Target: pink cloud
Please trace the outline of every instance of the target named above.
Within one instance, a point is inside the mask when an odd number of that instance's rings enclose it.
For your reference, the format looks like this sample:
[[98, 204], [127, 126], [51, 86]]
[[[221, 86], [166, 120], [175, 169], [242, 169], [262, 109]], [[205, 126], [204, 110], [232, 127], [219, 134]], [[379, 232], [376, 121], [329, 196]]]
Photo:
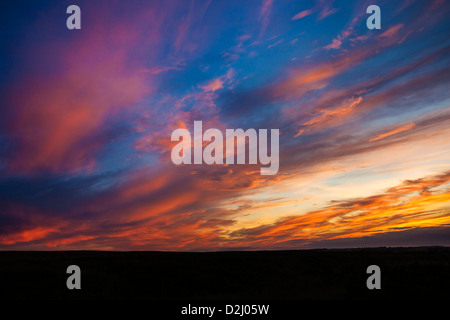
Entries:
[[270, 20], [271, 9], [272, 11], [273, 0], [264, 0], [260, 11], [259, 18], [261, 22], [262, 26], [261, 24], [260, 36], [264, 33], [270, 21], [269, 18]]
[[208, 92], [213, 92], [223, 88], [224, 83], [223, 82], [220, 78], [217, 78], [212, 80], [206, 84], [200, 87], [205, 91]]
[[383, 32], [383, 33], [378, 36], [381, 38], [390, 38], [394, 37], [403, 26], [403, 24], [398, 24], [396, 25], [391, 27], [387, 30]]
[[[158, 23], [152, 19], [148, 29], [155, 29], [152, 37], [147, 38], [146, 34], [141, 35], [137, 29], [143, 26], [132, 23], [125, 24], [119, 19], [116, 25], [105, 28], [102, 21], [92, 25], [84, 35], [69, 42], [39, 44], [39, 48], [26, 48], [37, 53], [31, 56], [37, 66], [52, 63], [52, 74], [44, 73], [38, 69], [32, 71], [11, 86], [8, 99], [13, 110], [6, 129], [7, 133], [16, 138], [15, 150], [11, 154], [6, 164], [7, 169], [11, 172], [28, 173], [43, 169], [54, 172], [75, 172], [92, 170], [96, 162], [96, 152], [107, 142], [102, 132], [108, 118], [120, 112], [129, 110], [135, 104], [154, 90], [154, 83], [150, 73], [142, 72], [142, 66], [134, 65], [128, 58], [129, 52], [145, 38], [148, 44], [156, 45], [159, 40]], [[153, 11], [149, 8], [149, 12], [142, 12], [142, 20], [152, 16]]]
[[324, 49], [339, 49], [341, 47], [342, 43], [342, 41], [338, 39], [333, 39], [332, 43], [324, 47]]
[[302, 11], [298, 13], [290, 19], [293, 20], [298, 20], [303, 18], [312, 14], [314, 12], [311, 10], [306, 10]]

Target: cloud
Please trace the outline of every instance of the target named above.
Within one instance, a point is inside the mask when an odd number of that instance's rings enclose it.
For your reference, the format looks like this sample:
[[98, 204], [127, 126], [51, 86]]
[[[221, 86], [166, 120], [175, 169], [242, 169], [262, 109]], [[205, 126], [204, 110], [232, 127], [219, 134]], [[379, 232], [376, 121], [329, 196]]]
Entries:
[[292, 17], [291, 20], [299, 20], [305, 17], [317, 12], [318, 14], [318, 20], [321, 20], [337, 12], [338, 10], [332, 7], [333, 3], [333, 1], [318, 0], [317, 2], [316, 0], [316, 5], [311, 9], [301, 11]]
[[450, 172], [415, 180], [406, 181], [395, 187], [390, 188], [383, 193], [364, 198], [331, 203], [328, 207], [301, 215], [284, 218], [272, 224], [236, 230], [231, 235], [237, 246], [241, 243], [252, 244], [258, 247], [262, 247], [269, 244], [273, 244], [277, 247], [282, 247], [291, 242], [315, 243], [326, 240], [344, 238], [354, 238], [386, 232], [394, 231], [399, 228], [412, 229], [422, 227], [437, 227], [443, 224], [449, 224], [450, 220], [448, 215], [449, 211], [450, 193], [446, 191], [430, 191], [431, 189], [450, 183]]
[[[449, 50], [441, 40], [446, 10], [436, 10], [433, 21], [407, 13], [408, 32], [402, 17], [398, 17], [398, 24], [381, 32], [355, 36], [366, 10], [357, 8], [349, 21], [341, 20], [342, 30], [329, 30], [326, 38], [336, 50], [324, 50], [312, 27], [310, 37], [302, 37], [302, 46], [283, 46], [283, 50], [265, 50], [283, 41], [287, 44], [300, 35], [292, 30], [292, 19], [314, 15], [319, 20], [334, 14], [333, 2], [318, 1], [316, 7], [296, 13], [286, 6], [274, 7], [274, 1], [261, 1], [258, 8], [236, 4], [192, 1], [180, 6], [170, 2], [115, 7], [105, 2], [102, 17], [84, 15], [87, 27], [79, 34], [38, 33], [35, 44], [17, 34], [20, 54], [13, 44], [2, 53], [12, 61], [18, 59], [3, 78], [8, 85], [2, 110], [0, 142], [2, 148], [0, 190], [0, 244], [5, 249], [204, 250], [243, 248], [286, 248], [371, 242], [382, 243], [381, 234], [389, 242], [396, 232], [415, 234], [448, 225], [448, 138], [449, 133], [448, 94], [449, 71], [445, 60]], [[174, 166], [170, 160], [170, 133], [177, 128], [191, 129], [194, 120], [202, 120], [205, 128], [280, 128], [280, 172], [272, 178], [259, 175], [260, 165]], [[251, 41], [254, 37], [265, 32], [274, 18], [273, 39]], [[412, 56], [406, 38], [417, 40]], [[416, 45], [431, 34], [426, 46]], [[230, 11], [239, 19], [228, 20]]]
[[405, 131], [407, 131], [415, 127], [415, 123], [411, 123], [392, 130], [381, 134], [370, 140], [368, 141], [371, 142], [372, 142], [380, 140], [395, 134]]
[[339, 10], [334, 8], [333, 9], [332, 5], [334, 1], [320, 0], [319, 0], [317, 4], [317, 5], [319, 8], [319, 20], [321, 20], [337, 12]]
[[[198, 45], [196, 41], [193, 41], [194, 37], [193, 36], [198, 30], [198, 22], [202, 21], [203, 18], [207, 10], [210, 5], [212, 0], [198, 2], [192, 1], [189, 3], [189, 7], [186, 14], [183, 14], [179, 20], [178, 27], [176, 31], [175, 38], [173, 44], [174, 50], [176, 54], [183, 52], [191, 54], [198, 49]], [[172, 12], [176, 12], [178, 8], [170, 8]], [[178, 5], [173, 3], [172, 5]]]
[[403, 26], [403, 24], [398, 24], [391, 27], [390, 27], [385, 31], [378, 36], [380, 38], [391, 38], [397, 35], [399, 31]]
[[363, 100], [362, 96], [357, 98], [351, 98], [346, 100], [343, 104], [339, 106], [334, 109], [329, 109], [319, 110], [307, 121], [302, 124], [303, 128], [299, 130], [299, 132], [294, 136], [296, 137], [307, 131], [315, 130], [323, 128], [325, 126], [329, 126], [337, 123], [341, 123], [346, 118], [354, 113], [356, 106], [360, 104]]
[[441, 7], [445, 2], [444, 0], [434, 0], [432, 4], [430, 9], [433, 10], [435, 10]]
[[341, 47], [342, 43], [342, 41], [338, 39], [333, 39], [332, 43], [324, 47], [324, 49], [339, 49]]
[[[349, 238], [341, 238], [325, 240], [311, 241], [302, 247], [310, 249], [317, 248], [350, 248], [373, 247], [404, 247], [427, 246], [450, 246], [450, 226], [442, 226], [440, 227], [430, 227], [412, 228], [412, 229], [384, 232], [369, 236]], [[291, 247], [296, 247], [296, 241], [293, 241], [287, 245]]]
[[14, 234], [4, 235], [0, 236], [0, 244], [7, 245], [23, 242], [30, 242], [42, 239], [52, 233], [58, 232], [59, 230], [55, 228], [49, 228], [37, 227], [30, 229], [26, 230]]
[[274, 0], [263, 0], [259, 15], [259, 19], [261, 22], [260, 36], [262, 36], [267, 28], [270, 22], [270, 17], [272, 9], [273, 1]]
[[[5, 127], [5, 133], [15, 141], [5, 167], [11, 172], [27, 173], [43, 170], [54, 172], [89, 172], [96, 165], [96, 153], [106, 144], [104, 132], [109, 119], [115, 114], [129, 109], [154, 90], [154, 85], [150, 76], [139, 72], [139, 66], [133, 69], [127, 57], [130, 51], [140, 41], [133, 24], [123, 25], [120, 20], [106, 31], [102, 24], [108, 14], [107, 10], [104, 17], [84, 31], [82, 37], [67, 41], [40, 43], [38, 48], [26, 48], [37, 53], [29, 57], [38, 66], [10, 85], [7, 101], [9, 111]], [[155, 45], [158, 41], [157, 23], [150, 22], [149, 28], [154, 28], [155, 35], [146, 42]], [[51, 72], [39, 69], [48, 66], [48, 60], [52, 60]], [[141, 13], [146, 18], [148, 13]]]
[[290, 19], [293, 20], [298, 20], [303, 18], [312, 14], [314, 12], [311, 10], [306, 10], [302, 11], [298, 13]]
[[206, 84], [201, 86], [202, 89], [207, 92], [213, 92], [215, 91], [223, 88], [223, 81], [219, 78], [217, 78], [212, 80]]

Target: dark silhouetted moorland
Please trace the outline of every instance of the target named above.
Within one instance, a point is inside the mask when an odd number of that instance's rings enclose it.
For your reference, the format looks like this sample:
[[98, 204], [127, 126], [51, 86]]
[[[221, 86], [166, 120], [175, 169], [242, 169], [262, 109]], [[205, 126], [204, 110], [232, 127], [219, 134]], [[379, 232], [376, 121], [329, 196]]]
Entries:
[[[0, 252], [1, 299], [150, 299], [165, 300], [188, 299], [325, 299], [450, 299], [450, 247], [425, 247], [420, 248], [386, 248], [315, 250], [193, 253], [169, 252], [108, 252], [86, 251], [32, 252]], [[68, 290], [66, 286], [66, 267], [73, 264], [81, 267], [81, 290]], [[366, 268], [373, 264], [381, 267], [381, 290], [367, 290], [366, 285]]]

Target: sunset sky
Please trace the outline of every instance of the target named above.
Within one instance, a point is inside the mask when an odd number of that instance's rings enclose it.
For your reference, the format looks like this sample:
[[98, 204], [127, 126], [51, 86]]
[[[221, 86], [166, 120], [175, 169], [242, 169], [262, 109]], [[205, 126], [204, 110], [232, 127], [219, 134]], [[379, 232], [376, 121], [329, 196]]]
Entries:
[[[15, 1], [1, 7], [0, 84], [0, 250], [155, 250], [188, 251], [284, 249], [385, 246], [450, 245], [450, 3], [444, 0], [362, 1], [207, 0], [151, 1]], [[261, 176], [260, 165], [174, 165], [171, 160], [171, 132], [178, 128], [193, 129], [194, 121], [201, 121], [206, 128], [280, 129], [280, 166], [277, 175]], [[81, 8], [81, 30], [66, 29], [66, 8], [73, 3]], [[366, 8], [374, 3], [381, 8], [381, 30], [368, 30]]]

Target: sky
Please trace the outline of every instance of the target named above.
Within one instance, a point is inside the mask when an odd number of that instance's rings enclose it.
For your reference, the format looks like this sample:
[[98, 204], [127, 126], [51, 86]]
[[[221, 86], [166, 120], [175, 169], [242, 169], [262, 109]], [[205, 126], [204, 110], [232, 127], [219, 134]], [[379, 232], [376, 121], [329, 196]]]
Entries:
[[[450, 245], [450, 3], [443, 0], [361, 1], [288, 1], [278, 0], [208, 1], [76, 1], [15, 1], [1, 7], [0, 56], [0, 250], [149, 250], [184, 251], [258, 250], [386, 246]], [[279, 129], [279, 172], [274, 175], [260, 175], [260, 165], [249, 164], [233, 165], [175, 165], [171, 160], [171, 133], [178, 128], [193, 130], [194, 121], [202, 121], [205, 128]], [[81, 8], [81, 30], [68, 30], [66, 7], [74, 4]], [[368, 29], [366, 8], [374, 3], [381, 8], [381, 29]]]

